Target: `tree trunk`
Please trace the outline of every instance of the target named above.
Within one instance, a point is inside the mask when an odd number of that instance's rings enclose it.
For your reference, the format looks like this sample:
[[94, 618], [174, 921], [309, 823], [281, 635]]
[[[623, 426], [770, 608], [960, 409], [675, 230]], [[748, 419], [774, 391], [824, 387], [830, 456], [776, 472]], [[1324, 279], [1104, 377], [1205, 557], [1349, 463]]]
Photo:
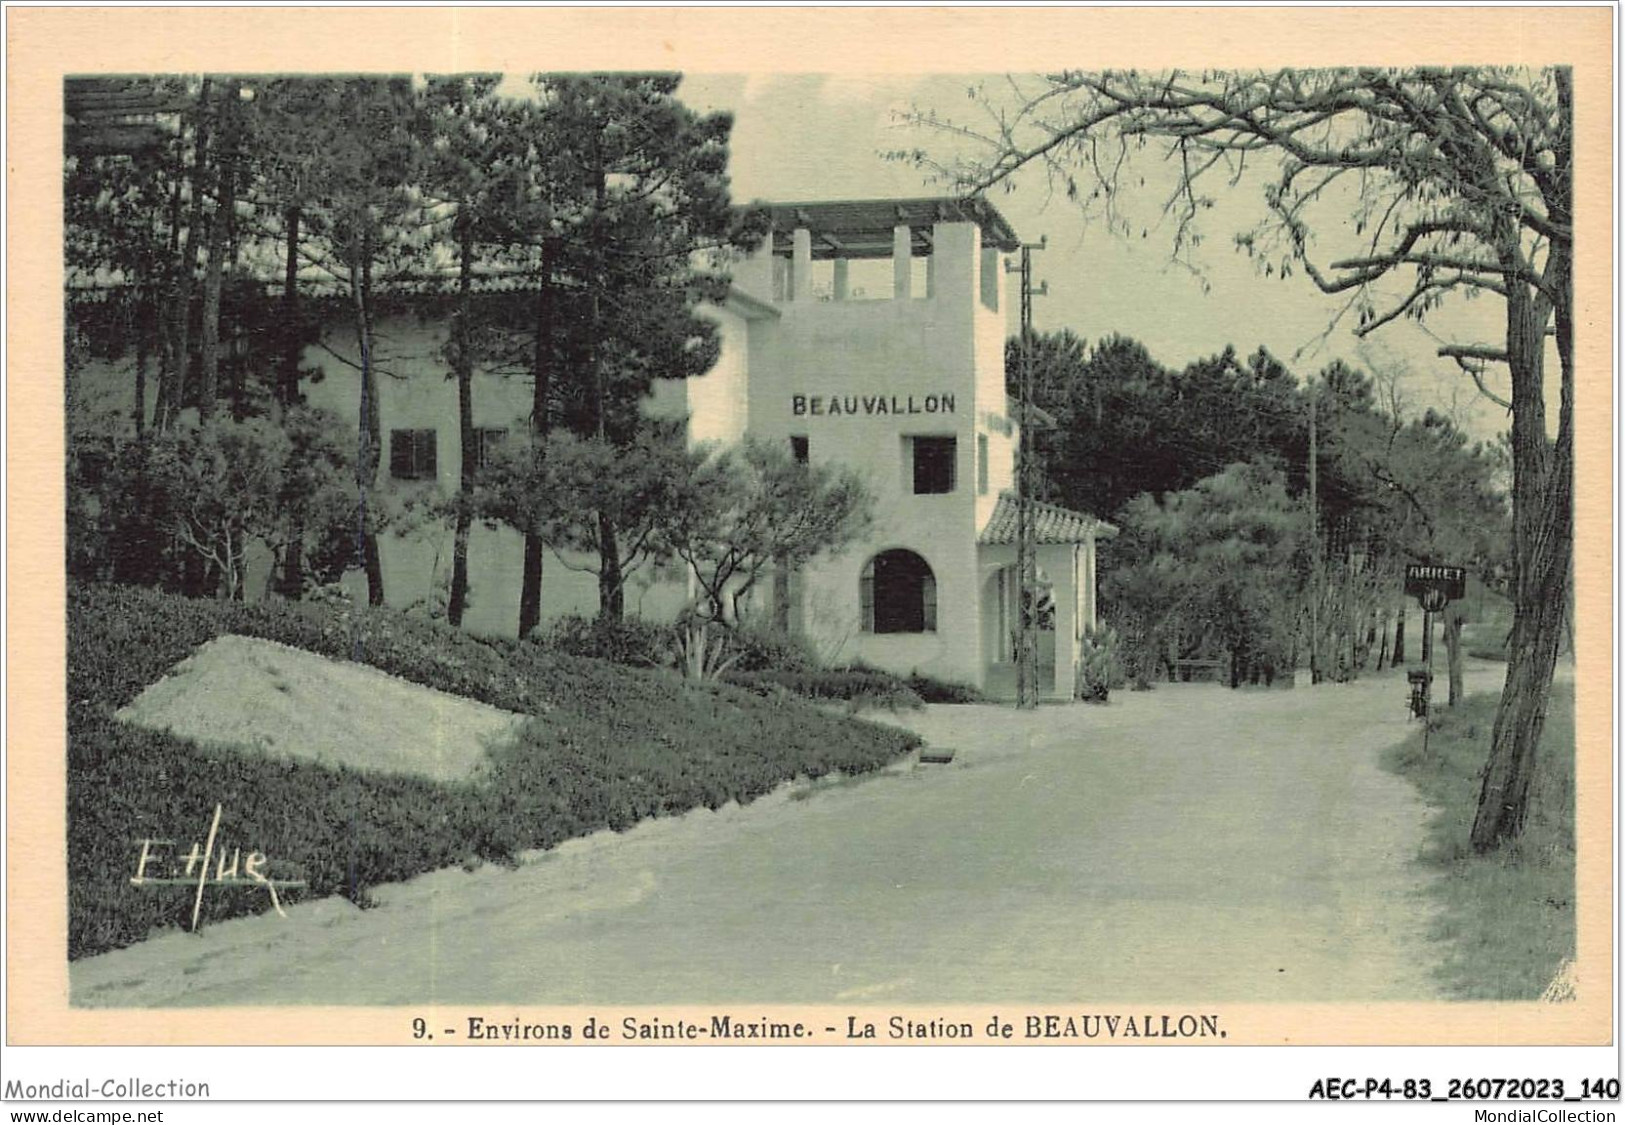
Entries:
[[1405, 643], [1406, 607], [1402, 600], [1396, 615], [1392, 653], [1391, 666], [1396, 667], [1404, 665], [1407, 659]]
[[624, 587], [616, 528], [605, 514], [600, 513], [598, 518], [600, 567], [599, 573], [600, 619], [609, 622], [620, 622], [624, 615]]
[[194, 551], [188, 550], [185, 555], [180, 577], [181, 591], [186, 597], [199, 598], [204, 597], [208, 592], [209, 572], [203, 560]]
[[298, 205], [287, 207], [285, 214], [286, 231], [284, 285], [281, 332], [282, 351], [280, 375], [277, 385], [277, 400], [286, 408], [296, 404], [299, 397], [299, 379], [302, 344], [300, 321], [298, 284], [301, 211]]
[[1444, 611], [1444, 640], [1447, 651], [1449, 690], [1447, 706], [1454, 707], [1459, 703], [1464, 694], [1461, 636], [1463, 619], [1461, 610], [1457, 604], [1452, 604]]
[[[287, 410], [297, 404], [299, 397], [299, 374], [302, 346], [299, 318], [298, 273], [301, 215], [299, 206], [288, 207], [285, 213], [286, 238], [281, 333], [282, 354], [276, 386], [275, 401], [280, 405], [285, 419]], [[286, 542], [281, 561], [279, 589], [283, 596], [295, 600], [302, 597], [304, 580], [303, 567], [303, 537], [305, 531], [301, 514], [297, 510], [288, 512]]]
[[364, 567], [368, 582], [368, 604], [378, 606], [384, 604], [384, 585], [379, 548], [376, 535], [366, 533], [363, 544], [363, 555]]
[[533, 532], [527, 532], [524, 537], [524, 552], [520, 606], [519, 635], [521, 639], [527, 638], [540, 621], [540, 592], [543, 574], [543, 555], [544, 545], [540, 536]]
[[1354, 601], [1353, 578], [1353, 553], [1351, 549], [1345, 551], [1343, 567], [1341, 631], [1342, 639], [1346, 642], [1341, 659], [1346, 659], [1345, 682], [1357, 679], [1360, 664], [1358, 653], [1359, 630]]
[[190, 367], [190, 342], [191, 296], [197, 249], [196, 234], [203, 224], [204, 183], [206, 178], [209, 131], [209, 105], [211, 80], [207, 77], [202, 80], [198, 101], [198, 119], [195, 131], [195, 147], [191, 185], [191, 210], [183, 241], [177, 287], [176, 328], [176, 394], [169, 401], [170, 419], [184, 406]]
[[448, 609], [448, 622], [455, 627], [461, 626], [468, 596], [468, 551], [472, 517], [471, 506], [477, 463], [473, 422], [472, 391], [471, 275], [473, 260], [472, 234], [465, 222], [461, 231], [458, 307], [455, 330], [455, 373], [458, 391], [460, 446], [460, 495], [456, 510], [452, 577]]
[[220, 301], [226, 238], [228, 207], [233, 206], [232, 173], [228, 167], [217, 167], [217, 206], [210, 220], [202, 302], [198, 403], [200, 418], [206, 420], [212, 417], [219, 395], [219, 349]]
[[1534, 772], [1536, 751], [1544, 725], [1552, 677], [1563, 634], [1569, 556], [1572, 550], [1572, 483], [1567, 455], [1554, 467], [1533, 550], [1524, 553], [1527, 580], [1520, 576], [1509, 652], [1507, 677], [1498, 710], [1472, 835], [1474, 850], [1484, 852], [1521, 833], [1526, 815], [1529, 787]]
[[[554, 249], [551, 241], [544, 239], [541, 250], [540, 279], [536, 306], [535, 349], [533, 355], [533, 400], [531, 417], [533, 453], [539, 465], [545, 454], [545, 442], [549, 427], [552, 361], [553, 292], [551, 275]], [[519, 627], [519, 638], [525, 639], [539, 623], [544, 562], [543, 556], [544, 544], [540, 534], [533, 528], [525, 531]]]
[[791, 594], [792, 570], [788, 565], [779, 562], [775, 569], [773, 581], [773, 604], [772, 621], [774, 629], [784, 635], [789, 635], [792, 599]]
[[144, 440], [146, 429], [147, 376], [148, 372], [149, 348], [147, 331], [148, 309], [145, 284], [138, 280], [137, 285], [138, 297], [135, 314], [135, 399], [133, 416], [137, 442]]
[[[607, 375], [599, 342], [602, 319], [601, 298], [601, 280], [595, 278], [589, 294], [589, 324], [586, 336], [588, 372], [591, 380], [596, 436], [600, 442], [608, 442]], [[622, 619], [624, 607], [621, 567], [616, 529], [608, 516], [599, 512], [599, 555], [600, 619], [617, 623]], [[596, 174], [594, 222], [593, 226], [594, 264], [601, 272], [605, 259], [605, 252], [597, 231], [607, 206], [607, 174], [595, 151]]]
[[1562, 629], [1562, 605], [1561, 601], [1537, 609], [1532, 616], [1516, 618], [1506, 683], [1499, 706], [1471, 841], [1476, 851], [1484, 852], [1521, 833], [1527, 811], [1528, 794], [1535, 767], [1535, 753], [1544, 725], [1553, 670]]
[[[1549, 247], [1544, 294], [1509, 276], [1507, 287], [1507, 349], [1512, 387], [1514, 617], [1506, 680], [1498, 710], [1471, 840], [1475, 851], [1483, 853], [1521, 834], [1558, 651], [1562, 638], [1572, 555], [1573, 380], [1570, 243], [1559, 238]], [[1547, 319], [1555, 313], [1555, 333], [1561, 368], [1559, 422], [1555, 444], [1547, 441], [1545, 421], [1544, 342]], [[1496, 223], [1507, 233], [1500, 242], [1502, 261], [1510, 267], [1516, 261], [1517, 233], [1509, 216], [1499, 216]], [[1559, 67], [1557, 79], [1561, 112], [1569, 114], [1569, 74]], [[1567, 204], [1553, 210], [1554, 221], [1568, 222]], [[1559, 152], [1559, 168], [1573, 167], [1568, 152]]]
[[370, 300], [371, 277], [370, 240], [364, 236], [361, 240], [360, 261], [351, 265], [351, 283], [361, 360], [361, 380], [359, 413], [360, 455], [357, 460], [358, 506], [358, 535], [361, 541], [362, 560], [368, 583], [368, 600], [370, 605], [383, 605], [385, 596], [381, 560], [374, 527], [369, 526], [368, 498], [376, 483], [381, 447], [381, 423], [375, 373], [373, 369]]
[[1388, 665], [1389, 643], [1389, 624], [1387, 611], [1383, 610], [1380, 615], [1378, 626], [1380, 638], [1380, 645], [1375, 670], [1380, 673]]
[[158, 377], [152, 412], [153, 428], [161, 432], [168, 428], [178, 410], [179, 381], [176, 372], [177, 366], [174, 360], [175, 344], [172, 312], [168, 308], [155, 306], [154, 313], [158, 335]]
[[[164, 298], [154, 300], [154, 312], [159, 348], [159, 376], [153, 411], [153, 427], [161, 432], [168, 428], [179, 408], [180, 379], [175, 358], [176, 343], [175, 339], [176, 319], [173, 306], [177, 299], [177, 292], [171, 288]], [[180, 184], [184, 173], [182, 137], [177, 133], [174, 159], [172, 188], [169, 211], [169, 251], [180, 262], [180, 238], [181, 216]], [[175, 286], [178, 290], [178, 277]]]
[[453, 566], [447, 612], [448, 623], [455, 627], [460, 627], [467, 607], [469, 586], [468, 573], [468, 558], [472, 521], [472, 515], [466, 502], [458, 504], [455, 515], [453, 553]]
[[289, 515], [287, 538], [282, 553], [278, 591], [289, 600], [298, 600], [302, 597], [304, 577], [303, 564], [303, 540], [304, 528], [302, 519], [297, 515]]
[[[232, 412], [234, 421], [241, 422], [247, 418], [249, 410], [249, 369], [254, 363], [254, 350], [261, 337], [259, 318], [261, 303], [257, 298], [246, 298], [239, 287], [232, 305], [228, 307], [226, 321], [229, 331], [226, 347], [226, 358], [230, 368]], [[226, 171], [226, 199], [225, 213], [226, 251], [225, 268], [229, 278], [239, 278], [240, 256], [243, 238], [236, 204], [239, 190], [245, 188], [241, 112], [239, 103], [240, 91], [233, 91], [228, 110], [231, 129], [230, 159]]]

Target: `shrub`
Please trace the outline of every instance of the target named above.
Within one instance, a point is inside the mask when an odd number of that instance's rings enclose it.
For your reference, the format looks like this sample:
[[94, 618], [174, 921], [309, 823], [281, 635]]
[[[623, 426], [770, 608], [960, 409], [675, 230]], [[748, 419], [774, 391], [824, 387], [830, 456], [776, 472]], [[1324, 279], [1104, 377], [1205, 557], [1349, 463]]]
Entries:
[[660, 667], [670, 665], [676, 636], [672, 626], [645, 621], [634, 617], [615, 622], [573, 615], [558, 618], [535, 636], [544, 647], [573, 656], [594, 658], [634, 667]]
[[687, 681], [718, 681], [738, 660], [738, 650], [731, 651], [726, 629], [720, 626], [714, 629], [705, 621], [691, 620], [677, 627], [674, 651], [678, 671]]
[[[370, 886], [478, 858], [500, 860], [603, 827], [622, 829], [645, 817], [751, 800], [791, 777], [868, 773], [911, 751], [920, 740], [907, 732], [830, 715], [790, 697], [770, 702], [726, 684], [685, 685], [666, 672], [621, 667], [506, 638], [477, 638], [420, 617], [343, 602], [242, 604], [190, 600], [132, 587], [71, 585], [68, 600], [68, 796], [69, 958], [77, 958], [141, 940], [153, 929], [189, 919], [185, 897], [173, 888], [130, 886], [141, 839], [200, 839], [218, 802], [234, 837], [271, 857], [271, 874], [308, 881], [288, 898], [340, 894], [364, 904]], [[227, 632], [268, 639], [339, 659], [354, 660], [414, 682], [534, 716], [513, 744], [496, 750], [477, 781], [455, 784], [261, 757], [123, 724], [113, 714], [204, 642]], [[212, 888], [204, 897], [206, 922], [271, 908], [258, 888]]]
[[1104, 703], [1108, 701], [1110, 689], [1123, 687], [1126, 681], [1126, 673], [1119, 654], [1121, 647], [1116, 632], [1108, 626], [1088, 630], [1079, 643], [1075, 697], [1085, 702]]
[[979, 690], [970, 685], [938, 679], [914, 671], [904, 682], [925, 703], [964, 704], [982, 702], [985, 698]]
[[734, 669], [740, 672], [772, 671], [793, 672], [811, 672], [821, 667], [820, 662], [803, 640], [780, 631], [748, 626], [733, 629], [730, 635], [731, 652], [738, 654]]

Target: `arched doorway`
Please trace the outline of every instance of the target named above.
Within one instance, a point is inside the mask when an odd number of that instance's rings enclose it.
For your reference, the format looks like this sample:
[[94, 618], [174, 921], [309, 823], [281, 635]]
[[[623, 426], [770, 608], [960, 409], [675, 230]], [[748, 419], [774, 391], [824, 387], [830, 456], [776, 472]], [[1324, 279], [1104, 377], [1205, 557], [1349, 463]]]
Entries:
[[984, 581], [981, 600], [983, 626], [984, 688], [993, 697], [1013, 697], [1016, 693], [1020, 628], [1023, 612], [1034, 624], [1038, 682], [1042, 691], [1048, 692], [1055, 681], [1056, 651], [1056, 605], [1054, 583], [1044, 569], [1035, 567], [1036, 588], [1024, 599], [1017, 597], [1021, 586], [1015, 565], [995, 567]]

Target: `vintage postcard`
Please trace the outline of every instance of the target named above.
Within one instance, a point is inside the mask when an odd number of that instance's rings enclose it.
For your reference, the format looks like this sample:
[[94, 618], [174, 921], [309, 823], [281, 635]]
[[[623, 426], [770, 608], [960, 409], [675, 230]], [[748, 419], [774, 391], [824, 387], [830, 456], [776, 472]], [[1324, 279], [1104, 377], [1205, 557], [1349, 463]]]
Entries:
[[[7, 1036], [8, 1045], [697, 1046], [870, 1046], [1609, 1047], [1616, 991], [1612, 657], [1612, 9], [1475, 9], [8, 9]], [[1542, 1069], [1452, 1063], [1272, 1089], [1269, 1097], [1617, 1100], [1618, 1069]], [[38, 1068], [7, 1099], [207, 1099], [218, 1089], [76, 1086]]]

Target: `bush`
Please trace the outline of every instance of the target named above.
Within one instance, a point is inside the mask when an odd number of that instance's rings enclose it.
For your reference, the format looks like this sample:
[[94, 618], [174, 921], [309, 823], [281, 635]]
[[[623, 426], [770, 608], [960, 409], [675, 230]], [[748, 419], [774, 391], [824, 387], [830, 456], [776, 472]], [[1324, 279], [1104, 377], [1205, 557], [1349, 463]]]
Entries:
[[[629, 669], [506, 638], [483, 639], [399, 612], [332, 602], [240, 604], [190, 600], [132, 587], [72, 585], [68, 597], [68, 796], [69, 958], [76, 958], [139, 941], [153, 929], [185, 921], [191, 912], [180, 889], [130, 885], [142, 839], [201, 839], [218, 802], [233, 839], [271, 856], [271, 875], [307, 880], [308, 887], [284, 899], [339, 894], [365, 904], [369, 887], [477, 858], [500, 860], [603, 827], [622, 829], [645, 817], [753, 799], [792, 777], [868, 773], [911, 751], [920, 740], [908, 732], [832, 716], [792, 698], [768, 702], [726, 684], [687, 685], [666, 672]], [[363, 662], [404, 679], [533, 716], [516, 743], [498, 750], [477, 781], [457, 784], [265, 758], [123, 724], [113, 714], [203, 643], [225, 632], [255, 636], [340, 659]], [[205, 921], [268, 910], [269, 898], [256, 888], [213, 888], [204, 897]]]
[[985, 698], [979, 690], [970, 685], [942, 680], [915, 672], [907, 678], [906, 684], [924, 703], [965, 704], [982, 702]]
[[778, 671], [803, 673], [815, 671], [821, 667], [817, 658], [802, 640], [779, 631], [746, 626], [732, 630], [729, 636], [730, 652], [738, 654], [733, 669], [740, 672]]
[[1108, 626], [1088, 630], [1080, 642], [1075, 685], [1075, 698], [1086, 702], [1103, 703], [1108, 701], [1110, 690], [1123, 687], [1126, 681], [1126, 672], [1120, 655], [1121, 645], [1115, 631]]
[[671, 626], [649, 622], [633, 617], [614, 622], [572, 615], [559, 618], [532, 636], [544, 647], [573, 656], [593, 658], [634, 667], [663, 667], [671, 664], [676, 635]]

